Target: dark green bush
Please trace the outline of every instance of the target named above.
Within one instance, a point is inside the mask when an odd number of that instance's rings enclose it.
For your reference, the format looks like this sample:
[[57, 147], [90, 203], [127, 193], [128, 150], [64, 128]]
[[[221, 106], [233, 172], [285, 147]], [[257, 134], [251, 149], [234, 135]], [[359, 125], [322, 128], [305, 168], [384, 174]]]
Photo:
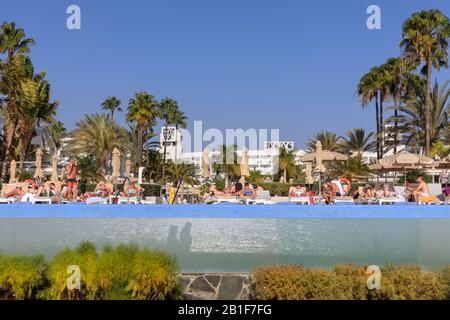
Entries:
[[366, 285], [368, 277], [365, 267], [359, 267], [352, 265], [339, 265], [329, 271], [320, 269], [308, 269], [301, 266], [277, 266], [257, 269], [254, 273], [254, 281], [253, 290], [256, 299], [265, 300], [313, 300], [317, 299], [324, 300], [361, 300], [365, 299], [400, 300], [406, 299], [421, 300], [436, 300], [448, 298], [449, 291], [450, 267], [440, 272], [426, 272], [415, 266], [402, 266], [398, 267], [390, 266], [382, 268], [381, 290], [369, 290]]

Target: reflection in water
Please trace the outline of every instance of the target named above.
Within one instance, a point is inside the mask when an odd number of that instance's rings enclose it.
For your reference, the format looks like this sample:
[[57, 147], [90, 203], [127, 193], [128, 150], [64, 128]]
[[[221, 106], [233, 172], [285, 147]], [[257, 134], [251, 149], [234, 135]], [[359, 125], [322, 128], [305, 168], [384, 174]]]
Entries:
[[186, 253], [190, 252], [192, 244], [192, 240], [191, 231], [192, 223], [186, 222], [180, 233], [179, 240], [178, 237], [178, 226], [174, 225], [170, 226], [166, 244], [166, 249], [171, 252], [176, 253]]

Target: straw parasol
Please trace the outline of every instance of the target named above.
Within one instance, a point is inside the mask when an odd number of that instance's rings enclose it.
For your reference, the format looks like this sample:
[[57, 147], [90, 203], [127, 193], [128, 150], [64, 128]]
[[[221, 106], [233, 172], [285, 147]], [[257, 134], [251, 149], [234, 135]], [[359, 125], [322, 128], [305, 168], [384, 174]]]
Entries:
[[391, 156], [385, 157], [381, 159], [375, 164], [369, 166], [369, 169], [373, 171], [386, 172], [391, 172], [400, 171], [404, 172], [405, 178], [405, 186], [406, 184], [406, 172], [409, 170], [413, 170], [424, 167], [428, 167], [433, 166], [434, 162], [433, 159], [426, 157], [422, 155], [410, 153], [405, 151], [401, 151], [401, 152]]
[[319, 194], [321, 191], [321, 174], [326, 172], [326, 168], [323, 163], [325, 161], [346, 161], [349, 157], [345, 155], [337, 152], [323, 150], [321, 142], [318, 140], [316, 144], [316, 151], [305, 155], [301, 157], [301, 161], [305, 163], [311, 163], [315, 161], [316, 165], [315, 164], [314, 172], [319, 172]]
[[34, 178], [42, 178], [43, 174], [42, 167], [42, 160], [43, 152], [39, 147], [36, 151], [36, 158], [35, 163], [36, 167], [34, 175]]
[[208, 178], [211, 176], [210, 167], [209, 156], [209, 152], [208, 148], [205, 148], [203, 152], [202, 159], [202, 175], [204, 178]]
[[120, 162], [121, 154], [118, 148], [114, 148], [113, 152], [112, 153], [112, 172], [111, 176], [114, 178], [116, 178], [120, 176]]
[[249, 167], [248, 152], [247, 148], [244, 148], [242, 154], [240, 168], [242, 184], [243, 183], [245, 182], [245, 177], [247, 177], [250, 175], [249, 171]]
[[16, 177], [16, 170], [17, 164], [15, 160], [12, 160], [10, 164], [10, 178], [9, 183], [13, 183], [17, 182]]
[[129, 159], [128, 158], [125, 162], [125, 175], [126, 177], [130, 177], [131, 171], [131, 160]]
[[52, 156], [52, 174], [50, 180], [53, 181], [58, 181], [58, 172], [57, 168], [58, 164], [58, 159], [56, 154]]

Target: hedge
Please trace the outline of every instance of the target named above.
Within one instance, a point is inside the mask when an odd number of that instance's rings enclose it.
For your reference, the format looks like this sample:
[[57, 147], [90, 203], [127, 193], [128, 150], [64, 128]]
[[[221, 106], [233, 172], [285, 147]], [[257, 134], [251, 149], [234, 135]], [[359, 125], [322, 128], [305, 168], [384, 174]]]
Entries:
[[[92, 243], [86, 242], [73, 249], [67, 248], [60, 252], [48, 263], [40, 256], [33, 257], [11, 256], [0, 256], [0, 292], [5, 292], [2, 298], [11, 299], [73, 300], [150, 300], [181, 299], [181, 292], [177, 278], [178, 268], [174, 259], [165, 253], [148, 249], [141, 249], [133, 245], [120, 245], [115, 248], [108, 245], [104, 247], [102, 252], [98, 253]], [[80, 267], [80, 290], [67, 288], [68, 277], [67, 268], [72, 265]]]
[[368, 278], [365, 267], [358, 267], [354, 265], [339, 265], [330, 270], [305, 268], [301, 266], [280, 266], [260, 268], [254, 271], [253, 288], [254, 298], [260, 300], [405, 300], [409, 299], [416, 300], [441, 300], [450, 298], [450, 267], [434, 271], [425, 271], [417, 266], [388, 266], [381, 268], [381, 288], [369, 290], [366, 283]]

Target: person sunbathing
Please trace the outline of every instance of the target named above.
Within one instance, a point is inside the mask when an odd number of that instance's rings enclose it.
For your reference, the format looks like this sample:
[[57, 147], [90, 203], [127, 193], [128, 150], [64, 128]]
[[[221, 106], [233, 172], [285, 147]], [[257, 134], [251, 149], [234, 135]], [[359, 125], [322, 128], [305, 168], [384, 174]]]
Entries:
[[308, 196], [307, 192], [305, 187], [301, 185], [297, 185], [294, 189], [293, 187], [289, 193], [289, 196], [295, 198], [300, 197], [304, 197]]
[[224, 195], [224, 192], [218, 190], [216, 184], [215, 185], [214, 183], [210, 185], [209, 192], [209, 196], [219, 196]]
[[83, 195], [83, 199], [85, 200], [92, 197], [98, 197], [105, 198], [109, 196], [109, 190], [104, 182], [98, 182], [93, 192], [87, 192]]
[[341, 196], [340, 190], [339, 189], [337, 185], [333, 183], [331, 179], [327, 179], [325, 186], [324, 193], [323, 191], [323, 196], [325, 199], [325, 203], [327, 204], [331, 204], [334, 202], [334, 198], [337, 196]]
[[13, 190], [6, 194], [7, 199], [8, 198], [12, 197], [16, 199], [16, 201], [21, 201], [25, 194], [25, 192], [22, 187], [21, 185], [17, 185]]
[[244, 187], [240, 192], [239, 196], [245, 198], [255, 198], [256, 196], [256, 194], [253, 188], [249, 183], [245, 183]]
[[354, 200], [358, 200], [360, 201], [365, 200], [369, 200], [370, 198], [366, 192], [363, 186], [358, 186], [358, 188], [356, 192], [354, 193], [353, 198]]
[[124, 186], [124, 192], [120, 194], [122, 195], [120, 196], [129, 197], [134, 197], [139, 196], [140, 193], [142, 189], [138, 183], [126, 183]]
[[418, 176], [416, 181], [419, 184], [416, 189], [412, 191], [413, 197], [415, 202], [419, 202], [420, 197], [429, 197], [430, 195], [427, 183], [424, 180], [422, 176]]

